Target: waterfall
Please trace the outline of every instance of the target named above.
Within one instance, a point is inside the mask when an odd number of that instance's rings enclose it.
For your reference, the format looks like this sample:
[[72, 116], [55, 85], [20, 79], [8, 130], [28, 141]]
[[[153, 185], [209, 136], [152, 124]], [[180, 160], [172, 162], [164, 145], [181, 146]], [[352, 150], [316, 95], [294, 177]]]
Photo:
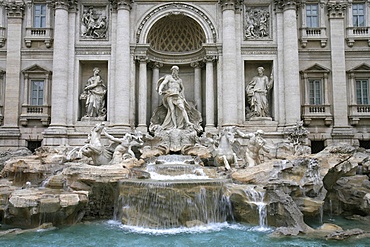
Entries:
[[245, 192], [248, 199], [250, 203], [256, 205], [258, 209], [259, 219], [259, 226], [258, 230], [266, 230], [268, 229], [267, 218], [267, 209], [266, 204], [264, 201], [265, 195], [265, 191], [263, 190], [258, 190], [257, 191], [255, 187], [251, 187], [247, 189], [246, 188]]
[[115, 219], [122, 219], [122, 223], [126, 225], [158, 229], [163, 229], [186, 226], [202, 225], [212, 223], [225, 222], [227, 219], [232, 218], [230, 201], [224, 195], [224, 185], [226, 181], [215, 179], [211, 181], [142, 181], [136, 180], [125, 181], [120, 184], [119, 189], [120, 192]]

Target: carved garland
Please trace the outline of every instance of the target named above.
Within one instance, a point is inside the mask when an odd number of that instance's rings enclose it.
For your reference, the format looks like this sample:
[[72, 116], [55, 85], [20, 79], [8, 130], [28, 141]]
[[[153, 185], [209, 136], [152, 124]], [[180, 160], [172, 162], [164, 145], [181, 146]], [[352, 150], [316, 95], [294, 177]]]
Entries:
[[190, 11], [194, 12], [204, 20], [208, 25], [212, 32], [213, 41], [215, 44], [216, 40], [216, 30], [210, 19], [209, 19], [205, 13], [198, 9], [193, 6], [183, 3], [168, 3], [170, 4], [163, 5], [156, 8], [146, 15], [144, 19], [141, 22], [136, 34], [136, 42], [139, 43], [140, 37], [140, 36], [145, 25], [151, 17], [153, 17], [156, 13], [169, 9], [174, 9], [178, 11], [180, 9], [190, 10]]

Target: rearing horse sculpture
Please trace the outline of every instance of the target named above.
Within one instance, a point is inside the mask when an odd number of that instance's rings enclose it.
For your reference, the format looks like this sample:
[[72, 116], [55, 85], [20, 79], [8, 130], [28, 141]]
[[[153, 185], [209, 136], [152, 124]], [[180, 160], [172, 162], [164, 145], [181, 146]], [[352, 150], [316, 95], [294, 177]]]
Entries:
[[230, 170], [232, 165], [233, 165], [238, 168], [237, 157], [237, 156], [233, 149], [235, 131], [235, 127], [224, 127], [219, 133], [219, 142], [218, 146], [214, 148], [213, 155], [216, 166], [224, 165], [226, 170]]
[[80, 149], [80, 151], [84, 156], [92, 158], [94, 165], [107, 165], [110, 161], [112, 159], [112, 155], [104, 146], [101, 141], [101, 136], [102, 130], [106, 127], [102, 124], [96, 124], [91, 131], [88, 138], [89, 143], [84, 146]]

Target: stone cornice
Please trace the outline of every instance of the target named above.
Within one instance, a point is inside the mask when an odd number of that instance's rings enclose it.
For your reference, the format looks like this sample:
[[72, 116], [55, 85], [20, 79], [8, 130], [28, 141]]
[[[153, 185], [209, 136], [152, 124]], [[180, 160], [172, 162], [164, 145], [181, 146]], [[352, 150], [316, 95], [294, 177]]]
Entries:
[[23, 16], [25, 5], [23, 2], [19, 2], [13, 1], [14, 2], [9, 2], [9, 3], [5, 5], [6, 11], [7, 9], [7, 14], [8, 18], [23, 18]]
[[276, 0], [274, 1], [275, 9], [276, 11], [280, 10], [284, 10], [293, 9], [295, 10], [301, 5], [302, 1], [300, 0]]
[[348, 4], [342, 1], [340, 2], [328, 2], [327, 6], [329, 18], [344, 18], [346, 9]]

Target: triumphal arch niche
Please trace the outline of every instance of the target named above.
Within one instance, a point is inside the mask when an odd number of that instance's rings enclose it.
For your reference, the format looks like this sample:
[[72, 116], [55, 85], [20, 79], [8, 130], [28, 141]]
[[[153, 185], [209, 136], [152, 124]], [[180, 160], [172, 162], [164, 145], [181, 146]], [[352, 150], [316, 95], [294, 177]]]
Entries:
[[168, 3], [155, 8], [148, 12], [142, 19], [139, 24], [136, 34], [136, 45], [134, 53], [137, 62], [136, 67], [138, 82], [137, 98], [138, 120], [138, 127], [146, 128], [150, 123], [150, 119], [154, 111], [160, 104], [161, 98], [158, 93], [157, 81], [166, 74], [171, 73], [172, 66], [175, 65], [179, 67], [182, 80], [184, 84], [184, 93], [189, 104], [200, 112], [205, 123], [210, 127], [215, 127], [215, 110], [216, 81], [215, 79], [217, 75], [215, 65], [218, 58], [218, 51], [221, 47], [217, 47], [216, 42], [217, 33], [214, 25], [208, 16], [200, 9], [192, 5], [185, 3]]

